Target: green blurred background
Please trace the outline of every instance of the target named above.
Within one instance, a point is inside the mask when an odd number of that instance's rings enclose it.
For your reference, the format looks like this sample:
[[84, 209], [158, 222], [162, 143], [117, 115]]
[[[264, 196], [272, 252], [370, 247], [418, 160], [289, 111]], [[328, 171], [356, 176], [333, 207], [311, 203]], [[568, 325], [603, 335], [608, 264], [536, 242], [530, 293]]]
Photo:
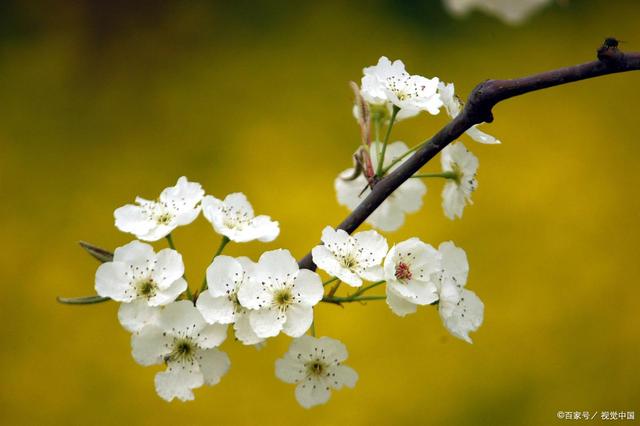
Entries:
[[[316, 311], [318, 333], [343, 340], [351, 351], [348, 363], [361, 374], [356, 389], [335, 392], [327, 405], [306, 412], [295, 403], [292, 386], [276, 380], [273, 362], [287, 350], [289, 338], [274, 338], [261, 352], [227, 341], [222, 347], [232, 358], [232, 368], [218, 387], [197, 389], [194, 403], [164, 402], [153, 391], [154, 368], [138, 367], [130, 356], [129, 335], [117, 324], [115, 303], [76, 307], [55, 304], [55, 295], [91, 295], [96, 263], [76, 245], [80, 238], [111, 249], [133, 238], [114, 229], [112, 211], [138, 195], [153, 197], [184, 174], [218, 197], [233, 191], [245, 191], [257, 211], [280, 220], [282, 235], [272, 244], [229, 245], [228, 254], [256, 257], [264, 250], [285, 247], [301, 258], [318, 240], [323, 226], [340, 222], [347, 212], [334, 201], [333, 178], [349, 164], [359, 136], [351, 111], [352, 96], [347, 84], [382, 55], [404, 60], [410, 72], [452, 80], [463, 97], [482, 79], [514, 77], [590, 60], [606, 35], [621, 38], [627, 50], [640, 50], [640, 4], [636, 1], [572, 1], [563, 7], [554, 4], [516, 28], [475, 12], [466, 19], [450, 18], [438, 1], [300, 2], [139, 2], [87, 0], [46, 6], [33, 1], [0, 2], [0, 222], [2, 226], [0, 322], [2, 326], [0, 400], [0, 422], [4, 425], [86, 424], [407, 425], [543, 425], [556, 423], [556, 411], [635, 411], [640, 418], [638, 299], [639, 178], [637, 173], [640, 73], [614, 75], [531, 94], [498, 105], [495, 122], [483, 128], [503, 140], [502, 146], [482, 146], [463, 136], [464, 143], [480, 158], [479, 188], [460, 222], [445, 220], [440, 205], [441, 182], [431, 181], [422, 212], [410, 216], [402, 230], [386, 235], [392, 243], [415, 235], [434, 245], [450, 239], [467, 251], [471, 266], [469, 285], [486, 302], [485, 321], [471, 346], [448, 335], [433, 308], [402, 319], [393, 315], [384, 303], [344, 307], [321, 305]], [[185, 259], [188, 275], [199, 282], [219, 239], [201, 217], [191, 226], [178, 229], [173, 236]], [[436, 118], [425, 116], [398, 124], [394, 137], [413, 145], [447, 122], [443, 113]], [[424, 170], [438, 170], [438, 160]]]

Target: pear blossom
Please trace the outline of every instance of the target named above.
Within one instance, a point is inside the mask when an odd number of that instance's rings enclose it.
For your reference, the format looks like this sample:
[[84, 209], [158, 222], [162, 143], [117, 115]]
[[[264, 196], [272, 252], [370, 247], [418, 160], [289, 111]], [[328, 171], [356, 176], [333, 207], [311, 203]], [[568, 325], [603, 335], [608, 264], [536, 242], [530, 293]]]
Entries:
[[477, 9], [489, 14], [497, 17], [506, 23], [514, 25], [522, 23], [527, 18], [551, 2], [553, 0], [444, 0], [445, 7], [452, 13], [459, 16], [468, 14], [473, 9]]
[[212, 225], [216, 232], [226, 237], [235, 242], [246, 242], [254, 240], [258, 240], [262, 242], [269, 242], [274, 240], [279, 234], [279, 223], [264, 215], [254, 216], [253, 208], [243, 193], [233, 193], [226, 196], [223, 201], [209, 195], [202, 200], [203, 213], [205, 217]]
[[113, 261], [102, 263], [96, 271], [95, 284], [95, 289], [100, 296], [109, 298], [123, 303], [120, 307], [118, 316], [122, 325], [129, 331], [135, 331], [145, 324], [152, 321], [156, 313], [154, 307], [165, 305], [175, 300], [187, 287], [187, 283], [182, 277], [184, 273], [184, 266], [181, 255], [177, 251], [170, 249], [164, 249], [156, 254], [150, 245], [137, 241], [132, 241], [126, 245], [118, 248], [114, 252]]
[[[394, 231], [400, 228], [404, 222], [405, 214], [417, 212], [422, 206], [422, 199], [428, 190], [426, 186], [420, 179], [408, 179], [398, 188], [367, 218], [366, 222], [378, 229], [384, 231]], [[342, 172], [336, 179], [334, 183], [339, 204], [346, 206], [349, 210], [354, 210], [371, 191], [364, 176], [360, 174], [356, 179], [349, 180], [348, 177], [353, 175], [354, 169], [350, 168]], [[398, 141], [387, 145], [383, 167], [388, 167], [392, 162], [406, 153], [409, 149], [404, 142]], [[374, 171], [378, 165], [378, 154], [381, 147], [380, 142], [372, 142], [370, 150], [370, 155]], [[406, 160], [407, 156], [392, 167], [390, 171], [394, 170]]]
[[441, 159], [442, 168], [444, 172], [453, 174], [454, 178], [447, 179], [442, 192], [442, 204], [445, 214], [449, 219], [453, 220], [457, 217], [461, 219], [464, 208], [467, 203], [472, 204], [471, 195], [477, 188], [478, 184], [476, 177], [476, 173], [479, 165], [479, 161], [462, 143], [458, 142], [449, 145], [442, 150]]
[[250, 325], [249, 318], [249, 310], [242, 306], [238, 299], [238, 290], [249, 280], [249, 273], [254, 264], [247, 258], [241, 258], [235, 259], [228, 256], [217, 256], [207, 269], [206, 274], [208, 289], [199, 295], [196, 305], [201, 314], [208, 323], [233, 324], [236, 338], [247, 345], [254, 345], [260, 343], [264, 340], [256, 335]]
[[439, 245], [439, 251], [441, 258], [441, 270], [438, 283], [439, 299], [438, 307], [440, 316], [445, 326], [451, 334], [472, 344], [469, 332], [475, 331], [482, 325], [484, 310], [484, 305], [474, 292], [464, 288], [467, 281], [469, 269], [468, 261], [464, 250], [455, 246], [452, 242], [445, 242]]
[[341, 364], [348, 358], [347, 350], [344, 344], [337, 340], [327, 337], [316, 338], [306, 335], [292, 341], [289, 350], [283, 358], [277, 360], [275, 371], [278, 378], [286, 383], [297, 384], [295, 392], [296, 399], [301, 406], [307, 408], [326, 403], [330, 397], [331, 389], [340, 390], [344, 385], [353, 389], [358, 379], [358, 374], [351, 368]]
[[292, 337], [298, 337], [304, 334], [312, 324], [313, 318], [313, 308], [323, 297], [323, 287], [320, 277], [315, 273], [306, 269], [299, 269], [298, 264], [288, 250], [280, 249], [263, 253], [250, 275], [249, 280], [243, 283], [237, 293], [238, 299], [241, 305], [250, 310], [248, 315], [250, 326], [258, 337], [265, 338], [276, 336], [281, 331]]
[[114, 214], [116, 227], [122, 231], [133, 234], [139, 239], [145, 241], [156, 241], [168, 235], [177, 227], [189, 224], [195, 220], [200, 211], [200, 203], [204, 195], [204, 191], [199, 183], [189, 182], [185, 176], [179, 178], [175, 186], [164, 189], [157, 200], [147, 200], [140, 197], [136, 197], [136, 204], [129, 204], [115, 210]]
[[408, 74], [402, 61], [396, 60], [392, 62], [386, 57], [382, 55], [376, 65], [364, 68], [361, 84], [361, 92], [365, 101], [372, 105], [382, 106], [394, 105], [399, 110], [396, 118], [401, 119], [413, 116], [422, 111], [426, 111], [433, 115], [437, 115], [442, 104], [437, 90], [439, 79], [434, 77], [430, 79], [417, 75]]
[[332, 276], [337, 277], [345, 283], [351, 286], [358, 287], [362, 285], [362, 280], [375, 281], [381, 280], [383, 275], [381, 264], [388, 250], [387, 240], [375, 231], [366, 231], [357, 233], [351, 236], [343, 230], [328, 226], [323, 229], [321, 241], [325, 244], [314, 247], [312, 251], [313, 261], [318, 267]]
[[132, 336], [132, 354], [136, 362], [144, 366], [156, 365], [164, 363], [168, 367], [165, 371], [157, 373], [155, 377], [155, 387], [159, 396], [168, 401], [178, 398], [183, 401], [195, 399], [192, 390], [205, 384], [211, 386], [217, 384], [230, 367], [230, 361], [226, 354], [216, 349], [226, 338], [226, 326], [219, 324], [209, 325], [190, 301], [183, 300], [168, 305], [160, 312], [156, 324], [148, 324]]
[[[438, 86], [438, 91], [442, 100], [447, 113], [452, 119], [457, 117], [462, 110], [463, 105], [462, 102], [456, 94], [455, 96], [455, 88], [454, 83], [448, 83], [440, 82]], [[494, 137], [479, 130], [478, 128], [481, 124], [476, 124], [467, 130], [465, 133], [473, 139], [474, 141], [485, 144], [500, 144], [501, 142]]]
[[436, 282], [441, 269], [439, 252], [430, 245], [423, 242], [417, 238], [411, 238], [392, 247], [384, 261], [384, 279], [386, 280], [387, 304], [396, 315], [403, 316], [416, 311], [416, 305], [427, 305], [438, 301], [438, 288]]

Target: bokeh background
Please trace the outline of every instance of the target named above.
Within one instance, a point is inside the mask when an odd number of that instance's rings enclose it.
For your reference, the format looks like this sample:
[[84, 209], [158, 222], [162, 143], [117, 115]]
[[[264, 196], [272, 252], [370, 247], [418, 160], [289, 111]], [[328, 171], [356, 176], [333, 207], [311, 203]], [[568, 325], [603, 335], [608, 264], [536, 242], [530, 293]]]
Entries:
[[[289, 338], [279, 336], [260, 351], [227, 341], [223, 346], [233, 360], [231, 370], [218, 387], [197, 389], [194, 403], [164, 402], [153, 391], [154, 368], [138, 367], [130, 356], [129, 335], [117, 324], [115, 304], [61, 306], [54, 297], [92, 294], [96, 263], [76, 245], [81, 238], [111, 249], [132, 240], [113, 226], [112, 210], [139, 195], [153, 197], [184, 174], [218, 197], [233, 191], [244, 191], [258, 211], [280, 220], [282, 235], [272, 244], [229, 245], [228, 254], [256, 257], [264, 250], [285, 247], [301, 258], [317, 241], [325, 224], [338, 224], [348, 211], [336, 204], [332, 181], [348, 165], [359, 138], [347, 81], [360, 79], [362, 69], [382, 55], [403, 59], [411, 72], [453, 81], [462, 97], [485, 78], [508, 78], [590, 60], [605, 36], [625, 39], [624, 49], [640, 51], [640, 4], [636, 1], [578, 1], [549, 6], [517, 28], [476, 12], [461, 20], [447, 15], [439, 1], [297, 2], [256, 2], [80, 1], [58, 3], [0, 1], [0, 214], [2, 249], [0, 260], [0, 424], [7, 425], [217, 424], [224, 425], [543, 425], [556, 423], [556, 411], [635, 411], [640, 418], [639, 250], [638, 107], [640, 74], [614, 75], [526, 95], [497, 106], [495, 122], [483, 128], [503, 140], [502, 146], [484, 146], [461, 138], [480, 159], [479, 189], [460, 221], [445, 220], [440, 205], [441, 182], [431, 181], [422, 212], [410, 216], [402, 230], [386, 235], [394, 243], [415, 235], [435, 245], [450, 238], [466, 250], [472, 266], [468, 285], [486, 304], [485, 322], [470, 345], [448, 335], [433, 308], [402, 319], [393, 315], [384, 303], [338, 307], [324, 304], [316, 310], [318, 333], [345, 341], [360, 379], [355, 389], [335, 392], [327, 405], [307, 411], [295, 404], [292, 386], [276, 380], [273, 362], [287, 350]], [[173, 236], [185, 259], [188, 275], [199, 281], [219, 240], [203, 217], [176, 231]], [[447, 121], [425, 115], [397, 125], [394, 137], [411, 145], [427, 137]], [[438, 170], [437, 160], [424, 170]]]

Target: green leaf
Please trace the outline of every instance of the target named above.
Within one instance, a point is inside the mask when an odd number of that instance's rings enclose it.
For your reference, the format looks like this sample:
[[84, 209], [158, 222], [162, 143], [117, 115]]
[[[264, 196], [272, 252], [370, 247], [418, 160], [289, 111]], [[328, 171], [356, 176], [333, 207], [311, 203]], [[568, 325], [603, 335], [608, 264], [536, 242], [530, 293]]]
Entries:
[[104, 297], [96, 295], [94, 296], [90, 296], [73, 298], [57, 297], [56, 299], [59, 303], [63, 304], [80, 305], [91, 304], [95, 304], [105, 302], [111, 300], [109, 297]]
[[79, 244], [84, 249], [92, 256], [102, 263], [107, 262], [111, 262], [113, 259], [113, 253], [83, 241], [80, 241]]

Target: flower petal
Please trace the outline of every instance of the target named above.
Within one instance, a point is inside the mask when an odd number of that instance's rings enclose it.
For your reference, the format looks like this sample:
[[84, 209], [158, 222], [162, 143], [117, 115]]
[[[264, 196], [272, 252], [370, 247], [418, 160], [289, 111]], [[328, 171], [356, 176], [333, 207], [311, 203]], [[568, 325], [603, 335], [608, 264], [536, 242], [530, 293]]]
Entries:
[[227, 354], [217, 349], [208, 349], [206, 350], [198, 350], [197, 354], [199, 361], [200, 369], [202, 373], [205, 384], [211, 386], [219, 383], [221, 379], [228, 371], [230, 367], [230, 361]]

